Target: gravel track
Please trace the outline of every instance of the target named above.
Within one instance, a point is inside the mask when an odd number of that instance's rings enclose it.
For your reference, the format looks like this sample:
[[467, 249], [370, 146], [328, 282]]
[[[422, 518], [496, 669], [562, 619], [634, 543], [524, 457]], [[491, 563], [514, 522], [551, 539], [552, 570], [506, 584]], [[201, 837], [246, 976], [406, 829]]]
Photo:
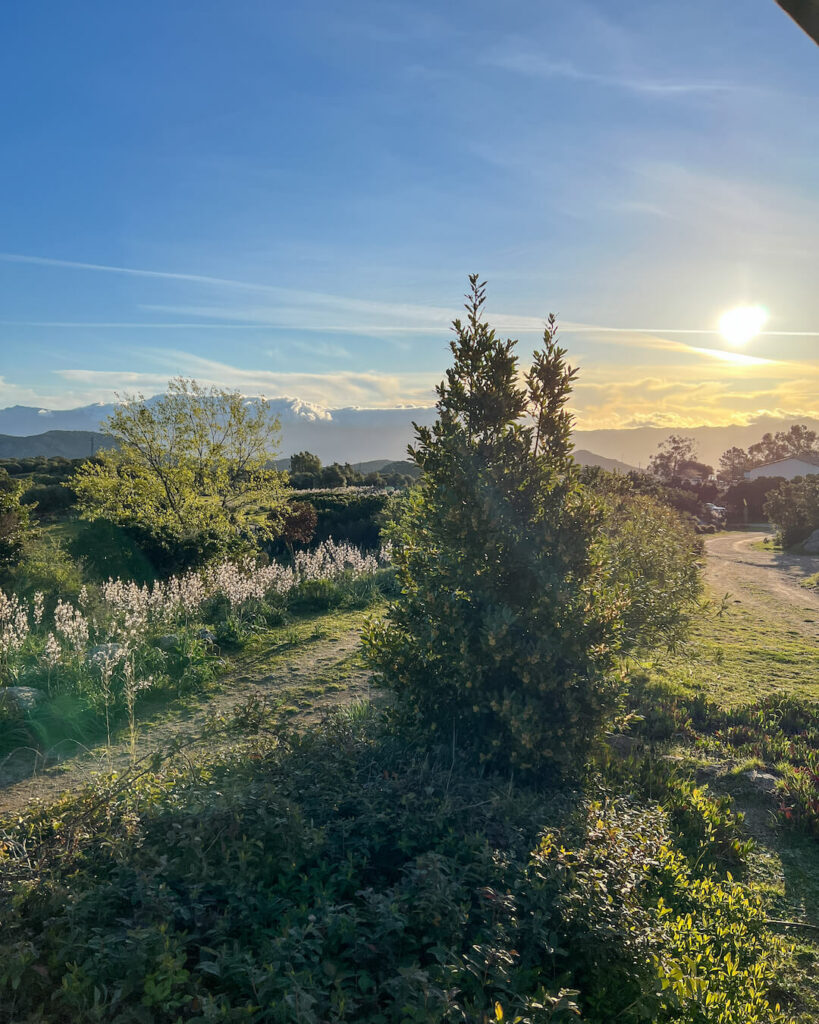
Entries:
[[819, 571], [819, 556], [793, 555], [771, 550], [761, 550], [758, 546], [769, 534], [761, 532], [726, 532], [705, 537], [706, 560], [705, 579], [719, 597], [729, 593], [729, 598], [766, 618], [773, 618], [792, 629], [819, 642], [819, 594], [800, 585], [803, 580]]

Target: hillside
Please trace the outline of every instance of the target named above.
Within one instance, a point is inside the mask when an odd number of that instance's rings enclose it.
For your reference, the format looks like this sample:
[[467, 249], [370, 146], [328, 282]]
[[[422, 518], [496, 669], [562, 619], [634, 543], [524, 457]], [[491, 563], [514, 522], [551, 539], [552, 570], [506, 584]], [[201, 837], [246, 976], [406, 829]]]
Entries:
[[[50, 457], [59, 456], [72, 459], [85, 457], [102, 448], [111, 447], [112, 443], [106, 435], [93, 431], [54, 430], [29, 436], [0, 435], [0, 459], [9, 459], [42, 456]], [[395, 460], [381, 458], [354, 463], [354, 468], [364, 474], [376, 472], [415, 475], [417, 468], [406, 460]], [[581, 449], [574, 452], [575, 459], [581, 465], [597, 465], [604, 469], [625, 473], [635, 468], [625, 463]], [[277, 469], [290, 470], [290, 457], [276, 460]], [[343, 462], [351, 461], [342, 453], [337, 461]]]
[[627, 473], [635, 469], [635, 467], [619, 460], [605, 457], [584, 449], [578, 449], [573, 452], [574, 460], [582, 466], [598, 466], [605, 470], [614, 472]]
[[700, 459], [709, 464], [716, 466], [722, 453], [732, 446], [744, 448], [758, 441], [767, 432], [785, 431], [795, 422], [803, 423], [811, 429], [819, 431], [819, 420], [806, 417], [761, 417], [748, 425], [740, 425], [685, 427], [643, 427], [623, 429], [578, 430], [573, 435], [575, 443], [591, 449], [606, 457], [625, 461], [644, 468], [652, 454], [656, 452], [658, 445], [673, 433], [693, 438], [697, 445]]
[[101, 448], [113, 447], [111, 440], [103, 434], [94, 431], [80, 430], [54, 430], [30, 436], [17, 436], [0, 434], [0, 459], [26, 458], [39, 456], [52, 457], [59, 456], [70, 459], [81, 458], [89, 456]]

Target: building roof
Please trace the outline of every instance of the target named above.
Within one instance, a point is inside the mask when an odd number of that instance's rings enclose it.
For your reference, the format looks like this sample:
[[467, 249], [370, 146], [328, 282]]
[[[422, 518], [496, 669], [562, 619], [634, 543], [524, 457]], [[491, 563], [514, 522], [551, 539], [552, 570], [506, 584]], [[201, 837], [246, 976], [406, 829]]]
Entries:
[[815, 467], [819, 467], [819, 456], [809, 454], [805, 454], [793, 455], [756, 466], [751, 467], [751, 469], [760, 469], [778, 465], [784, 462], [793, 461], [802, 462], [811, 465]]

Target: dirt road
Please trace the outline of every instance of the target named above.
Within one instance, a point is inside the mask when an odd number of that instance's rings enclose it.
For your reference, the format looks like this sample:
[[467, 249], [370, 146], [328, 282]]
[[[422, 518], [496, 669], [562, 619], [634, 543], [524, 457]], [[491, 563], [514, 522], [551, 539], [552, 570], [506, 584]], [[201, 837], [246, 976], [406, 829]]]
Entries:
[[775, 617], [789, 628], [819, 641], [819, 593], [799, 585], [805, 578], [819, 572], [819, 556], [798, 556], [760, 549], [761, 542], [770, 535], [760, 532], [726, 532], [707, 537], [705, 541], [707, 555], [705, 577], [719, 598], [729, 593], [729, 601], [742, 603], [749, 610], [755, 610], [766, 618]]

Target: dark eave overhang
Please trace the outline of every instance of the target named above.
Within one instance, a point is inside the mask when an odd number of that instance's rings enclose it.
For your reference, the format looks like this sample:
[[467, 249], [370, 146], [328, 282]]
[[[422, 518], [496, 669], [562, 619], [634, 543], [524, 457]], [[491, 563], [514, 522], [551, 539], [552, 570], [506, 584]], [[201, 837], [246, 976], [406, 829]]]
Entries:
[[819, 0], [777, 0], [778, 5], [819, 45]]

